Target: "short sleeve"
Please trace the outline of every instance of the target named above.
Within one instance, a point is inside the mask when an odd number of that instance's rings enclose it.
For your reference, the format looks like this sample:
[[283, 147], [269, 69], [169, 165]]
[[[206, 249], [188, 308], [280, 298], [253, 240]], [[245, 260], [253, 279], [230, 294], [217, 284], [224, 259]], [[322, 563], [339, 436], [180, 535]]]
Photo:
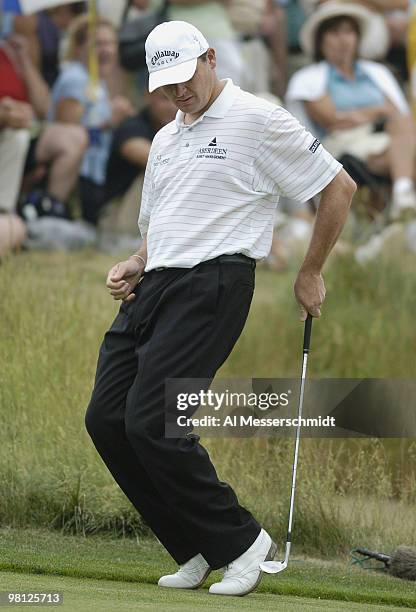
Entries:
[[113, 137], [113, 148], [119, 155], [121, 150], [121, 149], [126, 142], [132, 139], [142, 138], [147, 140], [152, 141], [155, 134], [145, 123], [141, 118], [135, 117], [124, 121], [115, 131]]
[[319, 141], [309, 132], [285, 109], [278, 107], [272, 111], [266, 122], [264, 130], [254, 163], [254, 187], [256, 191], [285, 196], [300, 202], [305, 202], [323, 190], [341, 170], [342, 165], [330, 155]]
[[153, 197], [154, 187], [152, 173], [152, 163], [153, 155], [151, 150], [146, 167], [144, 178], [138, 224], [141, 235], [143, 239], [147, 234], [153, 202]]
[[68, 98], [75, 99], [83, 105], [85, 105], [87, 100], [86, 95], [86, 90], [88, 83], [82, 75], [74, 74], [70, 72], [66, 74], [64, 72], [54, 88], [54, 98], [56, 102], [63, 98]]

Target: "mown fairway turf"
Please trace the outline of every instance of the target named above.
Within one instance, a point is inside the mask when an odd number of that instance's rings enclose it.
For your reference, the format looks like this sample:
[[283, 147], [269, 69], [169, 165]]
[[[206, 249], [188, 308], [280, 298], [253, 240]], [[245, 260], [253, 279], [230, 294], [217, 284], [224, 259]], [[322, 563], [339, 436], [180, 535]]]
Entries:
[[[384, 605], [344, 602], [332, 600], [320, 600], [308, 598], [255, 592], [244, 598], [228, 597], [216, 597], [209, 594], [205, 588], [194, 591], [169, 590], [146, 584], [135, 584], [104, 580], [78, 579], [65, 577], [31, 576], [26, 574], [4, 573], [0, 575], [0, 590], [16, 589], [22, 591], [35, 590], [39, 592], [59, 590], [64, 593], [64, 605], [54, 609], [72, 612], [111, 612], [129, 610], [155, 610], [169, 612], [187, 610], [194, 611], [213, 610], [217, 612], [224, 610], [256, 610], [287, 612], [323, 611], [328, 612], [396, 612], [403, 611], [403, 607]], [[28, 607], [13, 606], [12, 610], [24, 610]]]
[[221, 578], [221, 572], [212, 573], [202, 590], [190, 592], [164, 590], [156, 586], [158, 578], [164, 574], [176, 571], [176, 565], [156, 540], [115, 539], [96, 536], [85, 538], [77, 536], [63, 536], [43, 530], [0, 530], [0, 590], [24, 590], [43, 589], [63, 591], [69, 610], [100, 610], [139, 609], [152, 605], [158, 609], [221, 609], [227, 607], [241, 608], [291, 610], [319, 609], [330, 610], [387, 610], [399, 608], [416, 608], [416, 595], [414, 583], [402, 581], [383, 574], [351, 567], [348, 557], [324, 561], [295, 557], [287, 570], [278, 576], [264, 576], [258, 590], [246, 598], [219, 598], [209, 595], [206, 590], [209, 585]]

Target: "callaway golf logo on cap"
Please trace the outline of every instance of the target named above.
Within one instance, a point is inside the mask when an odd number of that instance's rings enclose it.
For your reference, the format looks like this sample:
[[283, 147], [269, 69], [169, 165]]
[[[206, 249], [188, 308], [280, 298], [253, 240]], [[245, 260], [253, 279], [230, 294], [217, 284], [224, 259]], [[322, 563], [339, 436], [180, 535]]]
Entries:
[[172, 50], [171, 51], [167, 50], [162, 50], [164, 51], [159, 51], [152, 57], [151, 62], [152, 66], [157, 66], [159, 67], [164, 64], [171, 62], [180, 57], [180, 54]]
[[209, 44], [200, 31], [189, 23], [181, 21], [164, 22], [152, 30], [146, 41], [146, 60], [149, 73], [149, 92], [166, 85], [186, 82], [192, 78], [197, 66], [197, 59], [209, 49]]

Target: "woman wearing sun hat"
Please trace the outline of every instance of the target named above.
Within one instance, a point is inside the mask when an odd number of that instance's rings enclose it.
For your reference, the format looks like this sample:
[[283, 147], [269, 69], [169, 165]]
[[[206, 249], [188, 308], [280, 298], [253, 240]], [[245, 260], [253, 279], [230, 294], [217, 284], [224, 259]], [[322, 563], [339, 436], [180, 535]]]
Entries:
[[400, 217], [403, 211], [409, 209], [416, 212], [416, 193], [413, 178], [416, 143], [414, 126], [408, 104], [397, 82], [390, 71], [383, 65], [370, 60], [359, 59], [362, 48], [368, 46], [368, 39], [371, 35], [372, 13], [362, 6], [353, 3], [329, 1], [320, 5], [304, 24], [300, 34], [300, 42], [305, 53], [316, 62], [294, 74], [289, 84], [287, 95], [287, 107], [302, 120], [311, 124], [330, 152], [337, 158], [348, 153], [364, 161], [372, 172], [391, 176], [393, 183], [393, 198], [391, 214], [394, 219]]

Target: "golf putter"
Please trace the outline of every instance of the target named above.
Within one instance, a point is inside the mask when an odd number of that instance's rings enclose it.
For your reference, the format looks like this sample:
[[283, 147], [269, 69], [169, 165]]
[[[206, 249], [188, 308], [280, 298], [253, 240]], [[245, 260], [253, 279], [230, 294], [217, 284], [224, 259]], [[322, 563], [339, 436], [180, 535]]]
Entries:
[[298, 424], [296, 432], [292, 478], [289, 519], [284, 561], [265, 561], [260, 564], [260, 569], [266, 573], [273, 574], [279, 573], [287, 568], [291, 546], [291, 536], [293, 517], [296, 480], [298, 458], [301, 426], [300, 425], [302, 413], [307, 364], [312, 327], [313, 316], [308, 314], [305, 324], [304, 333], [303, 352], [303, 356], [299, 402], [298, 411]]

